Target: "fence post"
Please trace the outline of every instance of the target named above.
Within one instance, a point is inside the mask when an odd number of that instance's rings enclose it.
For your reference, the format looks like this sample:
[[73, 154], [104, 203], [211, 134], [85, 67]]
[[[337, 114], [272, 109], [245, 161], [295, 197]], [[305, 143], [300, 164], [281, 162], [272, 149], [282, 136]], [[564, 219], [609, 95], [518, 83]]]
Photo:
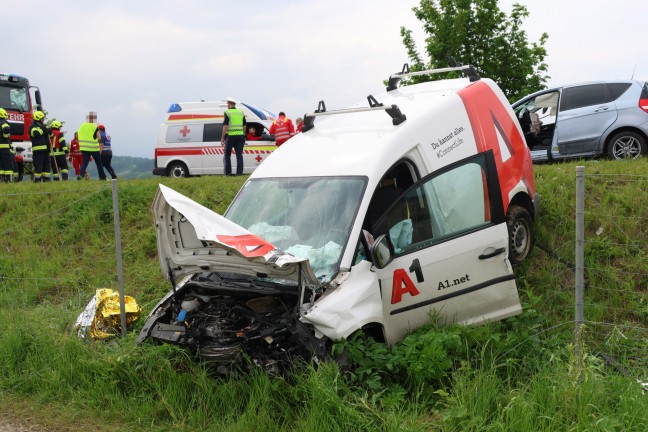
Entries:
[[576, 213], [575, 228], [576, 232], [575, 253], [575, 333], [576, 339], [578, 342], [580, 328], [584, 320], [584, 195], [585, 189], [584, 185], [585, 179], [585, 166], [576, 166]]
[[112, 194], [113, 206], [114, 226], [115, 238], [116, 254], [120, 303], [121, 331], [122, 337], [126, 337], [127, 331], [124, 290], [124, 284], [122, 260], [121, 235], [120, 226], [119, 205], [117, 183], [117, 179], [112, 179]]

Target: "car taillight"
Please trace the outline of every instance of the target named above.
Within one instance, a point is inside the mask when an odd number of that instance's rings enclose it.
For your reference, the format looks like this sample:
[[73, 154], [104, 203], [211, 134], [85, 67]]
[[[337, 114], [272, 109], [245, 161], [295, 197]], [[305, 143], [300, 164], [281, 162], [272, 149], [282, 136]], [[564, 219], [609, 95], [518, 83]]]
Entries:
[[639, 102], [639, 107], [644, 111], [647, 113], [648, 113], [648, 98], [641, 98]]

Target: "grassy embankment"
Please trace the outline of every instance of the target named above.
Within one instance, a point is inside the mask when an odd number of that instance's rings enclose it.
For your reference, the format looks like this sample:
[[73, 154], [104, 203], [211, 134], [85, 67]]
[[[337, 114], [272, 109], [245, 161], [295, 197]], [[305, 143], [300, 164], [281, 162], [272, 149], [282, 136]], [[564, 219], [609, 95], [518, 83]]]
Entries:
[[[576, 351], [573, 340], [573, 273], [563, 262], [573, 262], [575, 163], [536, 167], [536, 185], [543, 197], [541, 216], [536, 224], [540, 243], [562, 258], [562, 262], [536, 247], [530, 261], [516, 270], [525, 313], [504, 322], [476, 328], [449, 327], [419, 331], [391, 350], [361, 338], [346, 345], [359, 366], [351, 373], [343, 373], [334, 365], [300, 368], [287, 378], [271, 378], [259, 371], [233, 379], [214, 378], [199, 364], [174, 346], [134, 345], [141, 320], [126, 338], [89, 344], [79, 339], [71, 325], [98, 287], [117, 288], [110, 184], [97, 182], [0, 185], [0, 230], [3, 239], [0, 266], [0, 415], [35, 423], [49, 430], [236, 431], [287, 430], [301, 431], [392, 430], [518, 430], [523, 431], [592, 430], [648, 430], [648, 400], [634, 380], [605, 365], [593, 355], [600, 350], [611, 352], [638, 377], [647, 378], [647, 340], [628, 337], [622, 342], [591, 332]], [[644, 175], [643, 182], [614, 179], [615, 188], [605, 181], [587, 181], [588, 197], [607, 206], [599, 213], [586, 211], [588, 286], [592, 288], [586, 315], [592, 321], [621, 323], [635, 327], [648, 327], [648, 306], [644, 297], [648, 283], [647, 187], [648, 159], [630, 162], [586, 162], [587, 173]], [[149, 210], [159, 179], [119, 181], [126, 294], [134, 296], [147, 312], [170, 287], [159, 271], [152, 215]], [[162, 182], [216, 211], [223, 212], [244, 179], [240, 178], [206, 177]]]

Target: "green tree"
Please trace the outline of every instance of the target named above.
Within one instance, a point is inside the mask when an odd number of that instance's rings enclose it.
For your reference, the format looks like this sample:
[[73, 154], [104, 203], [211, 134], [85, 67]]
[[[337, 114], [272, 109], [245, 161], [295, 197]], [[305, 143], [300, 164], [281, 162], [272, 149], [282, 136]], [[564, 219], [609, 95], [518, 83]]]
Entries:
[[[497, 0], [421, 0], [419, 6], [412, 8], [416, 18], [423, 23], [423, 29], [427, 36], [425, 40], [429, 61], [425, 62], [416, 48], [411, 30], [401, 27], [401, 36], [410, 60], [410, 71], [418, 71], [427, 69], [448, 67], [451, 58], [464, 65], [471, 64], [477, 68], [481, 76], [490, 78], [497, 82], [511, 102], [516, 100], [527, 94], [545, 88], [547, 67], [544, 60], [547, 53], [544, 45], [548, 38], [548, 33], [543, 33], [538, 42], [529, 43], [521, 23], [530, 14], [524, 5], [514, 4], [510, 16], [500, 10]], [[429, 76], [410, 77], [405, 83], [413, 83], [435, 79]]]

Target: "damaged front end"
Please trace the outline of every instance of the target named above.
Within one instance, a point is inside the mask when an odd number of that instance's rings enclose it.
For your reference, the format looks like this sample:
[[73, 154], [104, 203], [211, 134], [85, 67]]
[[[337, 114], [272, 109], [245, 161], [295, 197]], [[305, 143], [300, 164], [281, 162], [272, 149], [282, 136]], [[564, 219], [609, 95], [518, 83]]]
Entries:
[[[153, 208], [156, 221], [160, 262], [164, 274], [171, 283], [172, 289], [152, 311], [139, 336], [138, 343], [150, 338], [159, 342], [176, 344], [188, 347], [198, 358], [211, 364], [220, 372], [228, 372], [232, 366], [245, 369], [252, 363], [274, 374], [286, 369], [297, 360], [327, 359], [326, 341], [315, 338], [312, 326], [300, 322], [300, 317], [319, 294], [319, 285], [306, 260], [285, 253], [260, 238], [161, 184]], [[178, 277], [183, 277], [181, 283], [175, 284]]]
[[299, 320], [299, 293], [296, 286], [285, 286], [236, 278], [224, 278], [215, 273], [201, 273], [193, 276], [174, 294], [162, 301], [148, 321], [140, 334], [140, 340], [149, 337], [157, 341], [188, 346], [201, 360], [212, 363], [222, 370], [232, 365], [244, 368], [251, 362], [271, 372], [284, 370], [297, 359], [309, 360], [314, 357], [325, 360], [327, 353], [325, 342], [314, 337], [313, 330]]

